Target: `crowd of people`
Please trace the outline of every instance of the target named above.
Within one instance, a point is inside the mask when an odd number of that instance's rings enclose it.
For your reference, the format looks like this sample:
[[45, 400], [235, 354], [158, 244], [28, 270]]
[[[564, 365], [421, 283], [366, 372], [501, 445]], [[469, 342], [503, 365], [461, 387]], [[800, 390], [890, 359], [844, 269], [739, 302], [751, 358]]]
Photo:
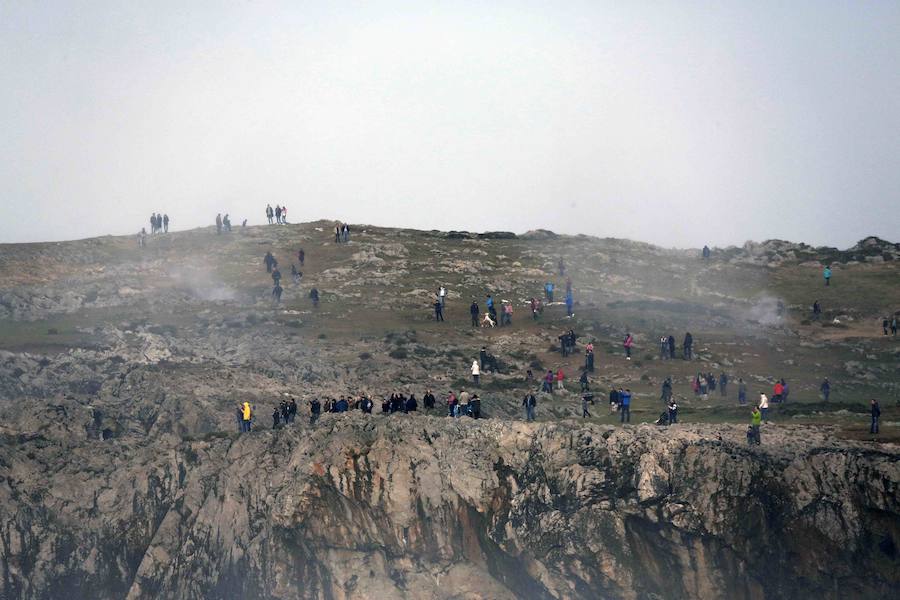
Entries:
[[[428, 388], [422, 396], [422, 407], [425, 411], [455, 418], [466, 417], [477, 419], [482, 418], [481, 400], [478, 394], [462, 390], [458, 393], [449, 391], [444, 401], [445, 409], [440, 408], [433, 392]], [[323, 413], [342, 413], [352, 411], [358, 411], [365, 414], [375, 414], [375, 402], [365, 393], [354, 396], [340, 396], [336, 398], [313, 398], [308, 400], [309, 423], [314, 425]], [[382, 398], [380, 405], [380, 413], [386, 415], [416, 413], [420, 405], [414, 393], [395, 392]], [[272, 418], [272, 429], [282, 428], [295, 422], [299, 406], [293, 397], [273, 407]], [[252, 432], [256, 418], [255, 410], [249, 401], [243, 401], [236, 410], [237, 427], [239, 432]]]
[[[773, 384], [771, 401], [763, 391], [751, 409], [747, 437], [750, 444], [760, 444], [760, 425], [768, 423], [770, 403], [787, 403], [791, 388], [782, 377]], [[538, 386], [526, 394], [522, 400], [526, 421], [535, 421], [538, 403], [537, 391], [549, 394], [564, 392], [566, 375], [562, 366], [548, 370], [538, 382], [529, 368], [525, 380]], [[472, 298], [470, 313], [472, 327], [512, 326], [513, 306], [509, 300], [496, 301], [492, 294], [486, 294], [484, 313], [476, 300]], [[359, 396], [309, 400], [310, 421], [314, 423], [322, 412], [340, 413], [355, 410], [370, 414], [376, 412], [374, 400], [365, 395]], [[727, 398], [731, 380], [726, 372], [718, 374], [698, 372], [690, 381], [690, 386], [696, 397], [706, 400], [718, 390], [718, 397]], [[595, 399], [588, 376], [595, 371], [594, 339], [584, 345], [584, 361], [579, 379], [582, 418], [590, 418]], [[480, 396], [462, 390], [458, 394], [450, 390], [445, 399], [447, 416], [480, 418], [482, 414]], [[609, 393], [610, 410], [618, 415], [617, 419], [621, 424], [630, 423], [634, 394], [629, 388], [613, 387]], [[393, 393], [381, 400], [381, 414], [415, 413], [421, 405], [414, 394]], [[678, 424], [678, 405], [675, 398], [673, 377], [663, 380], [660, 398], [664, 408], [656, 423], [660, 425]], [[479, 358], [472, 361], [470, 372], [474, 386], [480, 386], [483, 372], [498, 372], [498, 359], [482, 347]], [[295, 422], [296, 402], [292, 399], [273, 409], [273, 427], [277, 428]], [[281, 276], [275, 256], [267, 251], [263, 262], [274, 283], [273, 294], [276, 304], [281, 298]], [[558, 336], [560, 353], [564, 359], [576, 353], [578, 336], [571, 327]], [[676, 359], [676, 339], [671, 333], [659, 337], [659, 359], [666, 360]], [[443, 322], [449, 292], [442, 284], [434, 294], [434, 317], [436, 322]], [[267, 206], [267, 215], [270, 223], [285, 223], [286, 208]], [[574, 316], [574, 297], [571, 277], [566, 277], [566, 316]], [[339, 223], [334, 227], [335, 243], [349, 243], [350, 229], [347, 224]], [[682, 359], [694, 360], [692, 333], [686, 332], [682, 344]], [[631, 361], [635, 337], [627, 331], [622, 339], [624, 358]], [[747, 384], [739, 377], [736, 384], [738, 405], [747, 406]], [[537, 320], [544, 311], [544, 302], [532, 296], [529, 303], [533, 319]], [[429, 389], [422, 397], [422, 407], [428, 411], [435, 411], [437, 400]], [[243, 424], [251, 410], [245, 402], [239, 410], [241, 431], [249, 431], [249, 423]], [[871, 431], [877, 434], [880, 409], [873, 399]], [[546, 303], [554, 303], [555, 283], [549, 281], [544, 284]], [[886, 317], [881, 325], [886, 336], [890, 330], [896, 336], [896, 316], [891, 320]], [[826, 378], [819, 387], [825, 402], [829, 399], [831, 384]], [[292, 262], [291, 271], [293, 283], [298, 284], [304, 275]], [[318, 291], [314, 287], [310, 292], [310, 298], [316, 306], [319, 300]], [[301, 248], [297, 255], [300, 266], [304, 266], [305, 252]], [[561, 258], [558, 264], [561, 277], [565, 272], [565, 265]], [[826, 285], [830, 285], [830, 269], [825, 270]], [[813, 311], [820, 315], [821, 308], [816, 300]], [[704, 258], [709, 259], [709, 249], [704, 248]]]
[[[273, 281], [272, 298], [273, 304], [277, 305], [280, 304], [282, 295], [284, 290], [281, 284], [282, 275], [278, 265], [278, 261], [271, 251], [267, 251], [263, 258], [263, 262], [267, 273], [269, 273]], [[299, 285], [303, 277], [303, 272], [298, 269], [295, 263], [291, 262], [291, 279], [294, 285]], [[319, 300], [317, 288], [312, 288], [310, 292], [310, 299], [316, 308]], [[305, 250], [301, 247], [297, 252], [297, 258], [301, 268], [305, 263]]]

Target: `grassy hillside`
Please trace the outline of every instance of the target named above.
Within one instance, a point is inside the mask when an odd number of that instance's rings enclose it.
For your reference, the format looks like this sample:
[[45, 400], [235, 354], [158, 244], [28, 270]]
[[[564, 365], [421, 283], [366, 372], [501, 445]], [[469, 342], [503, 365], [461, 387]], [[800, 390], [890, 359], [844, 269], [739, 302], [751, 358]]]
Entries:
[[[503, 374], [486, 374], [481, 387], [488, 415], [520, 419], [519, 400], [526, 390], [525, 371], [564, 368], [570, 391], [576, 389], [585, 340], [595, 339], [597, 371], [591, 377], [593, 390], [605, 395], [611, 385], [630, 387], [638, 395], [633, 419], [652, 422], [662, 410], [658, 392], [665, 376], [673, 377], [685, 421], [746, 422], [748, 413], [735, 402], [738, 376], [748, 382], [751, 402], [782, 376], [791, 384], [791, 403], [776, 410], [776, 421], [839, 424], [847, 436], [867, 438], [867, 400], [879, 397], [885, 412], [882, 439], [897, 439], [900, 390], [900, 339], [881, 335], [881, 316], [900, 310], [900, 263], [889, 252], [863, 255], [797, 246], [796, 252], [779, 245], [714, 250], [711, 261], [700, 260], [698, 250], [670, 250], [623, 240], [541, 234], [515, 237], [401, 230], [355, 225], [350, 244], [334, 244], [329, 221], [295, 225], [239, 228], [219, 237], [212, 228], [154, 236], [140, 249], [134, 237], [108, 237], [70, 242], [0, 246], [0, 349], [52, 357], [74, 351], [109, 352], [149, 341], [166, 349], [175, 389], [188, 394], [190, 378], [182, 371], [203, 365], [245, 380], [248, 372], [271, 372], [255, 390], [261, 404], [283, 392], [301, 396], [422, 391], [429, 386], [439, 394], [468, 385], [468, 368], [483, 344], [504, 363]], [[469, 324], [468, 307], [474, 297], [484, 310], [486, 294], [514, 303], [513, 326], [474, 330]], [[576, 304], [574, 318], [566, 318], [563, 304], [549, 305], [538, 322], [531, 320], [526, 301], [541, 294], [544, 282], [553, 280], [562, 301], [566, 277], [571, 277]], [[694, 398], [687, 382], [699, 371], [729, 374], [729, 397]], [[694, 334], [696, 361], [660, 360], [657, 342], [662, 334], [676, 336], [679, 357], [685, 331]], [[569, 392], [540, 400], [541, 419], [580, 415], [579, 395]], [[272, 282], [261, 261], [268, 250], [278, 258], [285, 292], [280, 306], [271, 303]], [[238, 387], [224, 386], [208, 406], [224, 428]], [[580, 335], [577, 354], [564, 360], [557, 351], [557, 336], [571, 327]], [[440, 284], [449, 289], [444, 323], [435, 323], [431, 306]], [[289, 268], [301, 246], [307, 254], [301, 283], [292, 283]], [[634, 360], [625, 362], [620, 342], [628, 330], [635, 335]], [[833, 383], [831, 402], [823, 404], [817, 389], [825, 376]], [[832, 286], [825, 288], [820, 273], [824, 262], [835, 264]], [[810, 305], [818, 298], [826, 314], [818, 323], [810, 320]], [[616, 416], [598, 403], [594, 419], [611, 422]], [[313, 286], [320, 291], [322, 302], [315, 310], [307, 295]], [[556, 270], [560, 257], [566, 264], [565, 277]]]

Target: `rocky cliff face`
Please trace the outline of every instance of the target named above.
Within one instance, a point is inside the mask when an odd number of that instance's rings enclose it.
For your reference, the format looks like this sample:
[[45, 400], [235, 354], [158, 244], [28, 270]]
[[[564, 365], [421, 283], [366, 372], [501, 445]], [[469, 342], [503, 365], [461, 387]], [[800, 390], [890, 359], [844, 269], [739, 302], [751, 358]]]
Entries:
[[[386, 417], [351, 414], [323, 416], [318, 423], [247, 435], [225, 434], [179, 443], [162, 452], [138, 443], [67, 444], [63, 431], [18, 436], [16, 452], [2, 455], [0, 500], [7, 516], [1, 529], [4, 598], [718, 598], [884, 598], [900, 583], [900, 454], [894, 449], [876, 450], [832, 440], [822, 428], [769, 427], [761, 450], [745, 446], [742, 428], [727, 426], [635, 426], [624, 429], [567, 422], [536, 424], [417, 416]], [[68, 423], [89, 418], [72, 411]]]

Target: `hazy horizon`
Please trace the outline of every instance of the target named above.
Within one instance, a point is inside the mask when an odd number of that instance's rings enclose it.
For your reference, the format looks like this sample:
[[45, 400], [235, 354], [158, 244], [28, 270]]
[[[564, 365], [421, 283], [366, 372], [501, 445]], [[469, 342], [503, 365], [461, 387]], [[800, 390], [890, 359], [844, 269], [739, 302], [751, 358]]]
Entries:
[[729, 246], [775, 238], [845, 249], [869, 235], [900, 242], [900, 3], [777, 2], [701, 4], [665, 2], [655, 4], [498, 2], [487, 6], [472, 2], [288, 3], [281, 6], [232, 3], [126, 5], [110, 2], [19, 4], [0, 2], [0, 195], [0, 242], [35, 242], [137, 233], [157, 210], [169, 214], [175, 230], [211, 225], [217, 212], [260, 225], [266, 203], [287, 205], [292, 223], [330, 217], [354, 223], [421, 229], [522, 232], [540, 228], [562, 233], [635, 239], [667, 247]]

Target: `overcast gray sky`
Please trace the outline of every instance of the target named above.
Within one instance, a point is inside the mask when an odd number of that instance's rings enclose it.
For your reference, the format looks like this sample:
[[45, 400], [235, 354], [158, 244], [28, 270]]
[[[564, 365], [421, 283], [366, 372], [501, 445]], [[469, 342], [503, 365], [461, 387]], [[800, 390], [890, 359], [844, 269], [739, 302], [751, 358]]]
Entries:
[[177, 229], [211, 224], [217, 211], [260, 224], [266, 202], [287, 204], [291, 221], [323, 218], [417, 228], [523, 231], [540, 227], [562, 232], [634, 238], [670, 246], [726, 245], [775, 237], [844, 247], [871, 233], [900, 242], [900, 2], [500, 2], [287, 2], [280, 6], [266, 2], [0, 2], [0, 241], [40, 241], [137, 232], [154, 211], [167, 212]]

